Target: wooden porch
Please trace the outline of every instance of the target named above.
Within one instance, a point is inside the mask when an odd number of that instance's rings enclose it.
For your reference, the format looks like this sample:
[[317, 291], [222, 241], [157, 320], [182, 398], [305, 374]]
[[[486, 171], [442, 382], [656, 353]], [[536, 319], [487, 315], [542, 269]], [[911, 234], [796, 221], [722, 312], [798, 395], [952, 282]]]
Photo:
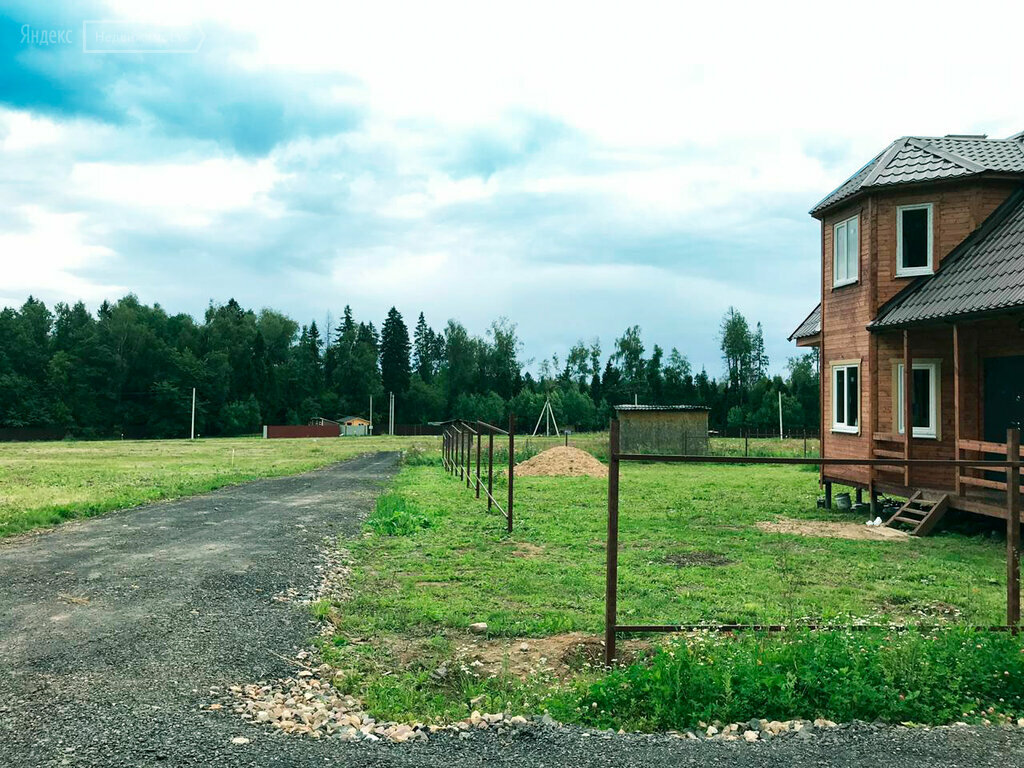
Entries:
[[[929, 499], [944, 495], [948, 497], [950, 509], [1006, 520], [1009, 500], [1007, 496], [1006, 469], [1002, 467], [973, 468], [969, 467], [952, 467], [953, 479], [951, 483], [915, 483], [911, 467], [875, 467], [872, 472], [873, 480], [862, 488], [872, 494], [873, 512], [877, 512], [877, 498], [881, 493], [908, 499], [920, 491]], [[962, 460], [1004, 460], [1008, 454], [1008, 444], [966, 439], [956, 441], [956, 455], [950, 458]], [[907, 458], [904, 435], [874, 434], [874, 458], [883, 459], [887, 458], [898, 459]], [[1001, 480], [992, 476], [1002, 476]]]
[[[872, 336], [867, 367], [873, 372], [868, 396], [873, 399], [866, 426], [872, 429], [862, 444], [871, 460], [895, 459], [900, 464], [872, 466], [858, 473], [836, 473], [836, 477], [821, 476], [824, 481], [834, 480], [870, 494], [872, 514], [878, 514], [878, 499], [881, 494], [924, 501], [942, 500], [942, 507], [1008, 521], [1015, 505], [1020, 519], [1019, 507], [1007, 492], [1007, 468], [989, 466], [982, 468], [954, 464], [960, 461], [1020, 461], [1019, 424], [1023, 410], [1008, 416], [1002, 406], [1010, 399], [1024, 404], [1024, 398], [993, 395], [985, 406], [987, 364], [991, 359], [1024, 354], [1024, 342], [1016, 322], [997, 321], [902, 330], [899, 335]], [[906, 373], [915, 370], [915, 357], [922, 368], [929, 366], [935, 379], [930, 402], [923, 401], [917, 415], [931, 409], [932, 416], [926, 431], [915, 420], [914, 377]], [[914, 467], [904, 462], [919, 459], [950, 463], [939, 466]], [[1005, 434], [1006, 443], [983, 440]], [[1014, 392], [1024, 389], [1024, 382], [1014, 385]], [[897, 367], [904, 372], [900, 380]]]

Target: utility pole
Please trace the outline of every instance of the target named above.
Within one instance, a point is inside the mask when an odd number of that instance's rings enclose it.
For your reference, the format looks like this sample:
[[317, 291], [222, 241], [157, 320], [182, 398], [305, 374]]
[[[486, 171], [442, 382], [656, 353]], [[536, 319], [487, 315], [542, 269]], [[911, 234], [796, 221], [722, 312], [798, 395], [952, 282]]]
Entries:
[[783, 424], [782, 401], [782, 394], [781, 389], [778, 394], [779, 420], [779, 433], [780, 441], [784, 441]]
[[389, 410], [389, 432], [393, 437], [394, 433], [394, 393], [390, 391]]
[[193, 386], [192, 393], [191, 425], [190, 434], [190, 440], [195, 440], [195, 417], [196, 395], [196, 388]]
[[369, 397], [369, 411], [370, 431], [371, 435], [373, 431], [373, 397], [371, 394]]

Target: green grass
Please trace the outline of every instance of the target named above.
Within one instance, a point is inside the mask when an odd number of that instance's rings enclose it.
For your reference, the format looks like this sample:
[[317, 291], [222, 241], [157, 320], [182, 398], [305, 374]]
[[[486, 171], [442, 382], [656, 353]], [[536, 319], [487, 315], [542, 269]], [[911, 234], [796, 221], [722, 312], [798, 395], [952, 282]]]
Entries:
[[[927, 538], [888, 542], [803, 537], [762, 532], [755, 523], [780, 517], [829, 520], [854, 519], [814, 509], [818, 491], [815, 473], [793, 467], [625, 465], [621, 475], [620, 619], [630, 623], [755, 623], [799, 620], [912, 619], [955, 612], [967, 623], [999, 623], [1004, 610], [1004, 554], [1000, 545], [987, 538], [945, 534]], [[517, 478], [515, 534], [506, 536], [502, 519], [436, 466], [404, 467], [392, 489], [431, 522], [411, 536], [366, 538], [356, 543], [355, 595], [345, 620], [354, 632], [433, 632], [438, 626], [456, 629], [485, 620], [494, 635], [528, 636], [570, 631], [598, 632], [602, 628], [606, 513], [606, 480], [595, 478]]]
[[435, 446], [438, 438], [405, 438], [375, 437], [359, 438], [261, 440], [252, 438], [184, 440], [0, 443], [0, 537], [144, 503], [190, 495], [257, 478], [299, 473], [368, 452], [405, 449], [423, 445]]
[[[676, 661], [687, 646], [670, 648], [610, 676], [586, 664], [563, 679], [545, 671], [522, 679], [508, 672], [482, 677], [465, 668], [440, 683], [430, 672], [439, 666], [458, 667], [454, 646], [466, 642], [466, 626], [485, 620], [491, 638], [535, 638], [575, 631], [597, 635], [603, 630], [606, 506], [606, 480], [597, 478], [516, 478], [516, 531], [506, 535], [503, 519], [437, 466], [417, 460], [397, 476], [388, 497], [404, 499], [403, 514], [423, 517], [427, 524], [403, 528], [402, 535], [369, 535], [353, 543], [352, 597], [334, 613], [337, 633], [327, 658], [350, 672], [344, 686], [380, 717], [430, 720], [467, 716], [475, 696], [485, 697], [475, 708], [521, 712], [550, 711], [563, 720], [602, 726], [643, 728], [690, 727], [696, 719], [768, 717], [861, 717], [874, 705], [879, 717], [937, 722], [980, 716], [982, 704], [1009, 713], [1019, 711], [1019, 681], [993, 683], [996, 666], [1022, 676], [1020, 638], [982, 634], [963, 664], [946, 664], [967, 640], [960, 630], [923, 640], [918, 634], [833, 633], [705, 639], [695, 652], [724, 662], [706, 679], [696, 674], [699, 658], [684, 668]], [[1000, 624], [1004, 614], [1005, 570], [1002, 544], [987, 537], [951, 533], [900, 541], [856, 541], [761, 532], [755, 524], [782, 516], [808, 520], [860, 522], [860, 518], [816, 509], [817, 474], [807, 468], [632, 464], [622, 466], [619, 619], [629, 623], [902, 622], [944, 624]], [[828, 700], [806, 694], [821, 676], [819, 666], [837, 670], [826, 685]], [[851, 668], [835, 665], [853, 647], [864, 649]], [[875, 693], [842, 699], [843, 687]]]

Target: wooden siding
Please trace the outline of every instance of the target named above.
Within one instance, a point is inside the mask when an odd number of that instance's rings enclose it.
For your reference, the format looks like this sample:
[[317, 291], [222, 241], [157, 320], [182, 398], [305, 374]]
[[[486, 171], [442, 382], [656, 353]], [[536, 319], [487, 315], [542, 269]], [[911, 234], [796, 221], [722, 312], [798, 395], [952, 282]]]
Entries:
[[[825, 456], [837, 458], [872, 458], [875, 433], [897, 433], [894, 417], [893, 367], [903, 356], [902, 333], [872, 334], [865, 329], [881, 307], [915, 278], [896, 277], [896, 207], [919, 203], [933, 203], [933, 258], [935, 267], [997, 208], [1017, 186], [1014, 182], [976, 180], [879, 191], [835, 210], [822, 220], [822, 306], [821, 367], [822, 449]], [[1024, 354], [1024, 335], [1016, 328], [1016, 321], [995, 321], [965, 327], [961, 339], [965, 385], [961, 402], [970, 405], [962, 416], [962, 435], [966, 438], [979, 433], [981, 417], [980, 359], [1001, 348], [1001, 354]], [[911, 331], [912, 357], [941, 360], [939, 439], [914, 438], [911, 447], [914, 458], [955, 458], [952, 326]], [[859, 435], [832, 431], [832, 365], [837, 361], [860, 361], [860, 394]], [[859, 251], [858, 282], [833, 289], [833, 226], [857, 214], [858, 218]], [[943, 469], [915, 468], [913, 482], [936, 487], [953, 487], [953, 473]], [[867, 468], [831, 467], [828, 478], [866, 486], [871, 478]]]

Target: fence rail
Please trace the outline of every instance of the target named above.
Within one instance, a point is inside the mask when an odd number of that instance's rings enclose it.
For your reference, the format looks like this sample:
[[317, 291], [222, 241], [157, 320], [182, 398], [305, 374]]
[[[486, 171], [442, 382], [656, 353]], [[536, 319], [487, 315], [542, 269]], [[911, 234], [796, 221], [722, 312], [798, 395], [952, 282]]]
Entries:
[[[511, 416], [506, 430], [483, 421], [454, 420], [440, 423], [442, 442], [442, 465], [447, 472], [460, 480], [464, 479], [467, 488], [475, 491], [475, 497], [479, 499], [482, 493], [486, 496], [488, 512], [494, 507], [505, 517], [508, 533], [513, 532], [514, 514], [515, 425], [515, 418]], [[496, 435], [508, 437], [508, 469], [506, 505], [504, 509], [494, 496], [494, 443]], [[487, 469], [486, 484], [482, 476], [482, 446], [485, 433], [487, 437]], [[475, 444], [475, 477], [473, 468], [474, 440]]]
[[[832, 458], [699, 456], [640, 454], [620, 452], [618, 420], [612, 420], [609, 435], [608, 501], [606, 556], [605, 643], [605, 663], [610, 666], [615, 662], [617, 634], [627, 632], [673, 632], [700, 629], [714, 631], [728, 631], [760, 628], [766, 631], [782, 631], [789, 628], [783, 625], [713, 625], [709, 626], [691, 625], [617, 624], [619, 525], [619, 484], [620, 462], [683, 463], [750, 465], [776, 464], [783, 465], [896, 467], [905, 469], [914, 466], [939, 466], [1006, 471], [1006, 560], [1007, 576], [1006, 625], [986, 628], [996, 631], [1019, 631], [1021, 610], [1020, 595], [1021, 469], [1020, 434], [1017, 429], [1008, 429], [1006, 459], [1000, 460], [976, 459], [915, 459], [897, 458], [875, 459], [848, 459]], [[890, 625], [856, 625], [857, 629], [878, 628], [892, 630]]]

